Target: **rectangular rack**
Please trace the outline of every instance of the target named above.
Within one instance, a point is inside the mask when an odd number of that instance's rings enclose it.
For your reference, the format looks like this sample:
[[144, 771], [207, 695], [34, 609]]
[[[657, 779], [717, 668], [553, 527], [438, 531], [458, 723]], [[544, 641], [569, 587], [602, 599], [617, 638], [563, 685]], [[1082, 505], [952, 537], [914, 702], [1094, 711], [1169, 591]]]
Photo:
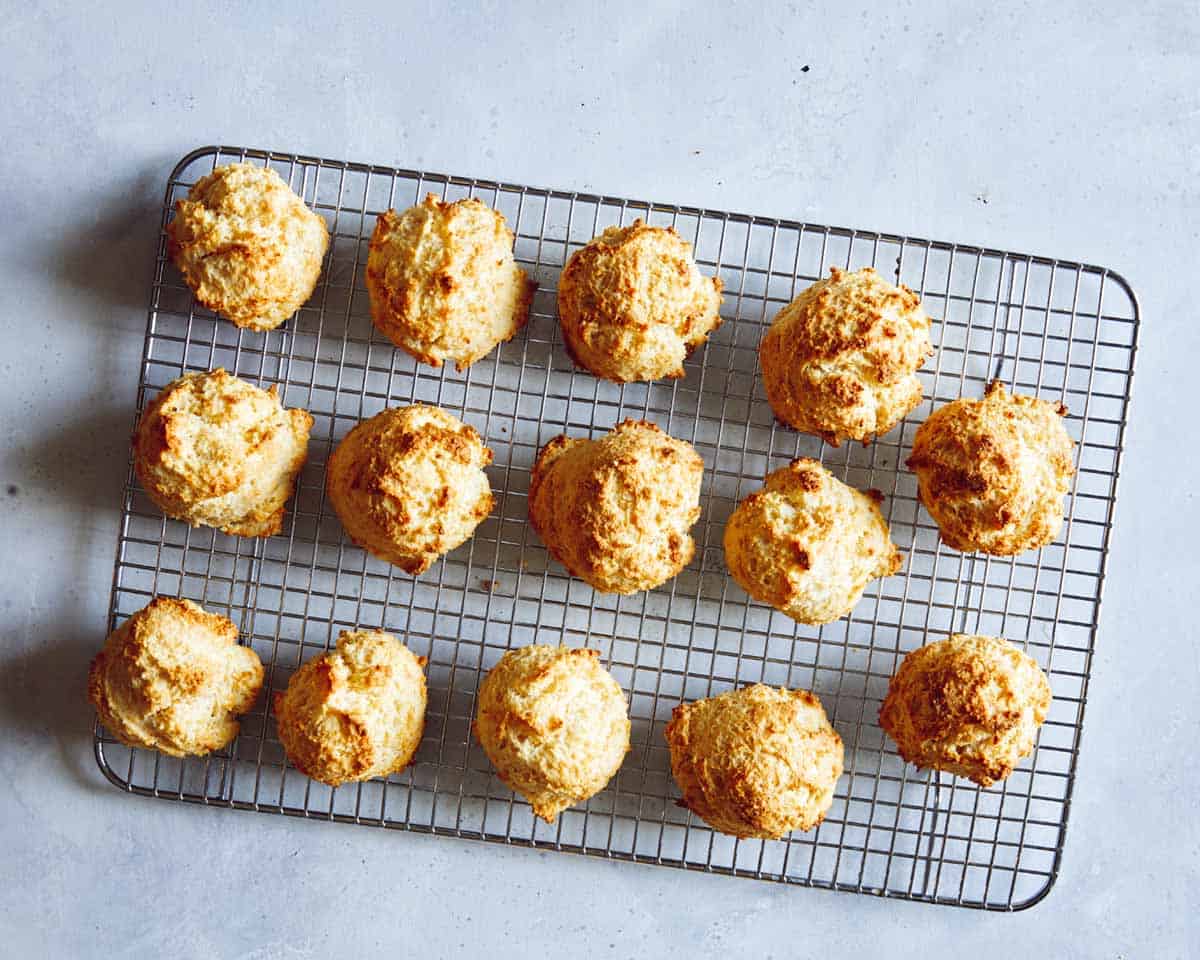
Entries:
[[[285, 405], [303, 407], [314, 416], [309, 458], [281, 535], [264, 540], [236, 538], [164, 518], [128, 474], [110, 611], [110, 630], [158, 594], [184, 596], [232, 619], [267, 667], [265, 691], [231, 747], [205, 758], [176, 759], [122, 745], [97, 726], [95, 757], [108, 779], [130, 794], [480, 839], [849, 891], [1001, 910], [1023, 909], [1042, 898], [1057, 878], [1075, 773], [1127, 417], [1138, 326], [1137, 298], [1122, 278], [1105, 268], [959, 244], [240, 148], [208, 147], [187, 155], [169, 175], [161, 225], [191, 184], [220, 164], [244, 159], [273, 166], [330, 225], [331, 246], [313, 299], [277, 331], [243, 331], [197, 305], [159, 242], [136, 411], [181, 373], [221, 367], [257, 385], [278, 384]], [[647, 419], [696, 446], [706, 463], [694, 562], [660, 589], [627, 597], [598, 594], [553, 562], [526, 520], [529, 472], [538, 448], [556, 435], [597, 436], [627, 417]], [[830, 268], [871, 266], [918, 291], [932, 318], [936, 354], [921, 373], [926, 399], [898, 428], [871, 445], [834, 448], [776, 424], [758, 378], [757, 345], [775, 312]], [[539, 284], [528, 327], [463, 373], [419, 365], [374, 331], [362, 275], [375, 214], [415, 204], [428, 192], [450, 199], [473, 195], [502, 211], [516, 235], [516, 258]], [[1079, 456], [1063, 532], [1053, 545], [1009, 559], [959, 553], [942, 546], [903, 463], [915, 430], [933, 408], [962, 396], [978, 396], [995, 376], [1017, 391], [1065, 403]], [[823, 825], [778, 841], [735, 840], [712, 831], [678, 805], [662, 730], [676, 704], [756, 681], [816, 691], [846, 744], [846, 770]], [[472, 539], [416, 580], [351, 545], [323, 495], [324, 467], [332, 448], [361, 419], [413, 400], [437, 403], [476, 427], [496, 456], [489, 473], [497, 506]], [[633, 748], [619, 773], [603, 792], [546, 826], [500, 782], [469, 731], [478, 682], [507, 649], [534, 642], [594, 646], [630, 697]], [[606, 227], [638, 218], [675, 228], [693, 246], [702, 270], [724, 280], [723, 324], [689, 360], [681, 380], [615, 386], [574, 368], [559, 338], [554, 289], [565, 258]], [[750, 599], [726, 575], [721, 546], [724, 521], [767, 472], [800, 455], [813, 456], [854, 487], [880, 489], [893, 538], [907, 557], [901, 574], [873, 583], [850, 615], [823, 628], [805, 627]], [[953, 631], [1001, 635], [1024, 647], [1048, 673], [1055, 697], [1035, 751], [1004, 783], [989, 789], [905, 765], [877, 725], [877, 710], [903, 653]], [[268, 705], [298, 665], [330, 647], [342, 629], [385, 628], [428, 659], [429, 703], [425, 736], [413, 765], [390, 778], [330, 790], [287, 766]]]

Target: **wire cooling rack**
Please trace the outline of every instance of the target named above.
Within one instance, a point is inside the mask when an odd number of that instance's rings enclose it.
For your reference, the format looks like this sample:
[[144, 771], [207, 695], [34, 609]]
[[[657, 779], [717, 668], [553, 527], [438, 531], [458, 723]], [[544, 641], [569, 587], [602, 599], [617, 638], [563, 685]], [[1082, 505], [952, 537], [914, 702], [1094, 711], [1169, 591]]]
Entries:
[[[183, 372], [221, 367], [255, 384], [277, 384], [286, 403], [314, 414], [310, 454], [281, 535], [264, 540], [235, 538], [165, 519], [129, 476], [124, 498], [110, 615], [110, 630], [158, 594], [185, 596], [232, 618], [266, 665], [266, 690], [232, 746], [206, 758], [175, 759], [121, 745], [98, 726], [95, 756], [109, 780], [132, 794], [526, 845], [818, 887], [994, 909], [1021, 909], [1043, 897], [1057, 877], [1073, 786], [1134, 364], [1139, 308], [1126, 281], [1105, 268], [951, 243], [255, 150], [209, 146], [187, 155], [169, 176], [161, 224], [192, 183], [219, 164], [244, 159], [273, 166], [328, 222], [333, 240], [313, 299], [277, 331], [243, 331], [196, 305], [159, 242], [136, 409]], [[871, 445], [834, 448], [775, 424], [758, 379], [756, 347], [774, 313], [832, 265], [875, 268], [918, 291], [933, 318], [936, 355], [921, 374], [927, 399], [898, 428]], [[529, 471], [539, 447], [558, 433], [595, 437], [626, 417], [645, 418], [695, 445], [706, 463], [693, 564], [661, 588], [629, 597], [600, 595], [552, 561], [526, 520]], [[516, 234], [516, 256], [539, 284], [528, 327], [464, 373], [418, 365], [373, 330], [362, 275], [375, 214], [417, 203], [428, 191], [450, 199], [472, 195], [501, 210]], [[1015, 390], [1066, 403], [1079, 457], [1063, 532], [1053, 545], [1012, 558], [964, 555], [941, 546], [903, 462], [917, 426], [934, 407], [962, 396], [978, 396], [994, 376]], [[816, 691], [846, 744], [846, 769], [823, 825], [778, 841], [736, 840], [714, 832], [677, 805], [662, 729], [677, 703], [757, 681]], [[324, 465], [334, 445], [363, 417], [412, 401], [436, 402], [475, 426], [496, 455], [489, 474], [497, 506], [470, 541], [414, 580], [349, 543], [323, 495]], [[908, 558], [901, 574], [874, 583], [850, 615], [823, 628], [807, 628], [748, 598], [727, 576], [721, 549], [723, 525], [735, 505], [766, 473], [799, 455], [813, 456], [854, 486], [880, 488], [893, 536]], [[478, 681], [507, 649], [533, 642], [594, 646], [630, 697], [633, 749], [607, 790], [546, 826], [500, 782], [469, 732]], [[723, 326], [689, 360], [683, 380], [617, 386], [574, 369], [559, 338], [555, 306], [556, 277], [568, 255], [606, 227], [638, 218], [676, 228], [693, 246], [703, 270], [724, 280]], [[877, 725], [877, 711], [902, 654], [952, 631], [991, 633], [1019, 643], [1048, 671], [1055, 696], [1035, 752], [1003, 784], [990, 789], [904, 765]], [[267, 706], [298, 665], [332, 645], [341, 629], [385, 628], [428, 659], [429, 703], [425, 736], [413, 765], [397, 776], [333, 790], [288, 767]]]

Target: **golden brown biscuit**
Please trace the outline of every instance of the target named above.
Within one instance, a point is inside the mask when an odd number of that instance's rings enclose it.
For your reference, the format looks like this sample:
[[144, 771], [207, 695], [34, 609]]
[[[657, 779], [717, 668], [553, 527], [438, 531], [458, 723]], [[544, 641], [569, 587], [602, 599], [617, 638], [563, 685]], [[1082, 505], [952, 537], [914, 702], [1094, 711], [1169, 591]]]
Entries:
[[192, 524], [212, 526], [230, 535], [259, 537], [279, 533], [286, 505], [307, 456], [307, 442], [313, 419], [306, 410], [282, 408], [275, 385], [265, 392], [221, 370], [188, 374], [168, 384], [143, 414], [133, 438], [134, 471], [151, 499], [169, 515]]
[[760, 357], [764, 386], [771, 407], [781, 421], [801, 431], [818, 435], [836, 447], [845, 438], [866, 442], [890, 430], [922, 401], [922, 386], [915, 374], [932, 350], [929, 338], [930, 321], [913, 291], [884, 281], [871, 267], [848, 273], [833, 267], [829, 278], [815, 282], [779, 312], [760, 345]]
[[285, 692], [275, 694], [274, 706], [279, 738], [290, 762], [305, 775], [331, 786], [390, 775], [404, 769], [415, 755], [423, 733], [427, 699], [424, 667], [427, 658], [415, 656], [393, 636], [381, 631], [345, 631], [338, 636], [336, 648], [305, 663], [291, 678]]
[[610, 227], [569, 258], [562, 272], [558, 290], [558, 306], [565, 344], [577, 363], [599, 377], [621, 382], [683, 377], [683, 361], [720, 324], [721, 280], [700, 274], [690, 247], [672, 228], [655, 227], [638, 220], [628, 227]]
[[919, 498], [939, 527], [943, 541], [954, 549], [1008, 556], [1051, 543], [1058, 535], [1064, 518], [1064, 499], [1074, 473], [1074, 445], [1063, 424], [1066, 407], [1032, 397], [1009, 394], [998, 380], [990, 385], [983, 400], [958, 399], [937, 410], [918, 428], [907, 464], [917, 475]]
[[667, 435], [651, 422], [626, 420], [598, 440], [573, 439], [561, 434], [542, 448], [532, 470], [529, 494], [530, 521], [554, 557], [572, 573], [602, 592], [631, 593], [654, 588], [673, 577], [693, 558], [695, 544], [689, 530], [698, 519], [703, 460], [690, 444]]
[[159, 596], [112, 632], [90, 666], [87, 693], [105, 727], [125, 745], [151, 748], [172, 756], [204, 755], [228, 745], [239, 733], [238, 715], [251, 710], [263, 683], [263, 667], [255, 651], [237, 644], [238, 630], [229, 618], [208, 613], [191, 601]]
[[482, 444], [477, 431], [446, 411], [430, 405], [418, 404], [388, 409], [357, 425], [340, 443], [328, 461], [327, 493], [349, 536], [364, 549], [414, 575], [425, 572], [437, 558], [465, 542], [491, 511], [493, 500], [484, 467], [492, 462], [492, 452]]
[[1050, 683], [1036, 661], [1009, 642], [997, 638], [957, 634], [908, 653], [890, 683], [888, 693], [879, 714], [879, 724], [896, 743], [900, 757], [920, 768], [932, 768], [968, 778], [985, 788], [1009, 776], [1018, 762], [1032, 751], [1037, 734], [1051, 703]]
[[176, 202], [174, 219], [167, 226], [170, 254], [198, 301], [241, 327], [257, 330], [272, 330], [296, 312], [312, 295], [328, 244], [328, 232], [323, 218], [308, 208], [273, 169], [248, 163], [233, 163], [216, 169], [191, 187], [187, 198]]
[[447, 203], [429, 193], [424, 202], [399, 214], [391, 209], [378, 218], [370, 243], [366, 277], [374, 323], [391, 341], [422, 362], [439, 366], [446, 360], [454, 360], [461, 371], [513, 336], [526, 321], [535, 285], [514, 262], [512, 233], [501, 214], [474, 198]]
[[614, 677], [599, 664], [596, 650], [534, 645], [508, 651], [481, 683], [473, 731], [502, 781], [529, 801], [535, 815], [552, 824], [561, 811], [600, 792], [618, 770], [630, 746], [630, 724], [626, 699]]
[[745, 498], [730, 517], [724, 535], [726, 563], [733, 578], [752, 597], [774, 607], [803, 624], [821, 624], [838, 619], [854, 608], [871, 579], [892, 575], [900, 569], [903, 557], [891, 540], [889, 528], [878, 507], [882, 497], [877, 491], [862, 492], [839, 481], [817, 461], [802, 457], [766, 476], [763, 488]]
[[670, 749], [672, 772], [683, 796], [682, 804], [716, 830], [740, 838], [777, 839], [794, 830], [809, 830], [820, 824], [832, 803], [836, 782], [843, 772], [844, 752], [841, 738], [831, 726], [819, 699], [809, 691], [774, 689], [758, 684], [676, 707], [664, 733]]

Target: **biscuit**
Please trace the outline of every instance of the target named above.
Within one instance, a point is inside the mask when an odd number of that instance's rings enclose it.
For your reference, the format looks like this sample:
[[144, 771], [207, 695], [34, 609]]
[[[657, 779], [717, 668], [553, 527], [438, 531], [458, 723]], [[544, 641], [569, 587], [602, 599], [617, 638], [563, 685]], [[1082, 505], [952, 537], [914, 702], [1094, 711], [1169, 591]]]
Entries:
[[576, 362], [597, 376], [617, 382], [643, 381], [684, 376], [683, 360], [720, 324], [721, 280], [701, 275], [693, 258], [691, 245], [682, 240], [673, 229], [651, 226], [637, 220], [630, 226], [609, 228], [571, 256], [561, 274], [558, 291], [558, 307], [565, 344]]
[[142, 415], [133, 437], [133, 458], [136, 475], [151, 499], [169, 516], [197, 525], [211, 526], [231, 535], [256, 537], [274, 535], [281, 530], [285, 504], [293, 492], [297, 477], [307, 457], [307, 442], [313, 419], [306, 410], [282, 408], [275, 385], [263, 391], [217, 368], [211, 372], [187, 374], [167, 385]]
[[542, 448], [532, 469], [529, 493], [529, 520], [554, 557], [572, 573], [600, 591], [627, 594], [657, 587], [676, 575], [693, 557], [695, 545], [689, 531], [698, 518], [703, 460], [690, 444], [671, 437], [650, 422], [626, 420], [598, 440], [573, 439], [561, 434]]
[[344, 631], [337, 639], [336, 648], [308, 661], [293, 674], [284, 693], [275, 694], [274, 705], [279, 739], [291, 764], [311, 778], [331, 786], [381, 777], [401, 771], [411, 762], [423, 734], [427, 697], [423, 669], [427, 658], [415, 656], [393, 636], [381, 631]]
[[986, 788], [1010, 775], [1018, 762], [1032, 751], [1039, 728], [1045, 719], [1052, 699], [1049, 681], [1035, 660], [1010, 643], [998, 638], [958, 634], [907, 653], [891, 682], [879, 715], [880, 726], [895, 742], [901, 757], [921, 769], [930, 768], [965, 777]]
[[242, 327], [260, 331], [274, 329], [291, 316], [312, 296], [328, 244], [328, 232], [323, 218], [308, 208], [273, 169], [248, 163], [235, 163], [218, 167], [191, 187], [186, 199], [177, 201], [173, 220], [167, 226], [169, 253], [199, 302]]
[[535, 286], [515, 263], [513, 253], [514, 238], [502, 215], [475, 198], [446, 203], [429, 193], [423, 203], [397, 214], [393, 209], [379, 216], [370, 242], [366, 278], [374, 324], [384, 335], [419, 361], [436, 366], [453, 359], [461, 371], [509, 339], [525, 324]]
[[810, 830], [821, 823], [832, 803], [836, 782], [843, 772], [844, 752], [842, 741], [829, 722], [819, 699], [808, 691], [773, 688], [759, 684], [676, 707], [664, 733], [670, 750], [672, 773], [682, 794], [682, 804], [715, 830], [740, 838], [777, 839], [794, 830]]
[[943, 541], [953, 549], [1009, 556], [1051, 543], [1058, 535], [1064, 519], [1064, 502], [1074, 471], [1074, 444], [1063, 424], [1066, 407], [1037, 398], [1009, 394], [998, 380], [989, 385], [983, 400], [959, 399], [939, 408], [918, 428], [907, 464], [917, 475], [919, 498], [937, 524]]
[[357, 425], [340, 443], [328, 461], [327, 494], [351, 539], [366, 550], [416, 576], [424, 572], [442, 555], [464, 543], [491, 511], [493, 500], [484, 467], [492, 462], [492, 454], [474, 429], [446, 411], [430, 405], [418, 404], [386, 410]]
[[109, 635], [104, 646], [91, 663], [88, 680], [88, 696], [105, 727], [124, 745], [154, 749], [171, 756], [204, 755], [228, 745], [239, 733], [238, 715], [251, 710], [263, 683], [263, 667], [255, 651], [237, 644], [238, 632], [234, 623], [225, 617], [209, 613], [191, 601], [158, 596]]
[[817, 461], [802, 457], [766, 476], [763, 487], [742, 500], [727, 522], [724, 537], [725, 561], [734, 580], [753, 598], [770, 605], [803, 624], [822, 624], [838, 619], [854, 608], [872, 579], [897, 573], [903, 557], [890, 538], [890, 530], [878, 507], [882, 497], [877, 491], [861, 492], [839, 481]]
[[915, 373], [933, 351], [929, 339], [930, 321], [913, 291], [887, 283], [871, 267], [848, 273], [833, 267], [829, 278], [815, 282], [779, 312], [760, 344], [760, 361], [767, 398], [778, 420], [798, 430], [819, 436], [836, 447], [844, 438], [866, 442], [889, 431], [922, 401], [922, 386]]
[[508, 651], [488, 674], [479, 688], [477, 714], [472, 730], [503, 782], [528, 800], [536, 816], [552, 824], [561, 811], [600, 792], [618, 770], [630, 745], [630, 723], [626, 698], [613, 676], [600, 665], [596, 650], [534, 645]]

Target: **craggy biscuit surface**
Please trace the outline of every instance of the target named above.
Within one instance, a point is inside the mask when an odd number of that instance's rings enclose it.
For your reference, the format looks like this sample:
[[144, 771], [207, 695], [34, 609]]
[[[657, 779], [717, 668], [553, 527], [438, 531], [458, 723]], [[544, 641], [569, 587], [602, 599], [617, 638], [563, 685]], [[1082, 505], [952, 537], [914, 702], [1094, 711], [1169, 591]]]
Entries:
[[562, 271], [558, 291], [559, 313], [565, 342], [576, 362], [601, 378], [623, 382], [683, 377], [683, 361], [720, 324], [721, 280], [702, 275], [693, 259], [691, 245], [682, 240], [673, 229], [651, 226], [638, 220], [628, 227], [610, 227], [571, 256]]
[[762, 488], [743, 499], [727, 522], [724, 538], [726, 563], [733, 578], [754, 598], [774, 607], [801, 623], [819, 624], [838, 619], [853, 609], [871, 580], [898, 572], [903, 557], [891, 540], [889, 528], [880, 511], [878, 492], [863, 493], [839, 481], [816, 460], [800, 458], [768, 475]]
[[191, 601], [159, 596], [110, 634], [89, 669], [88, 695], [105, 727], [126, 745], [151, 748], [172, 756], [203, 755], [226, 746], [240, 731], [237, 716], [251, 710], [263, 683], [263, 667], [255, 651], [237, 644], [238, 630], [230, 619], [207, 612]]
[[279, 737], [290, 762], [306, 775], [330, 786], [390, 775], [409, 765], [423, 734], [427, 697], [424, 671], [425, 657], [417, 657], [394, 637], [382, 631], [346, 631], [338, 636], [336, 648], [305, 663], [291, 678], [285, 692], [276, 694], [274, 706]]
[[672, 771], [686, 807], [717, 831], [741, 838], [777, 839], [794, 830], [810, 830], [821, 822], [832, 803], [836, 782], [843, 772], [844, 754], [842, 740], [832, 727], [818, 698], [810, 692], [773, 688], [759, 684], [676, 707], [664, 733], [670, 750]]
[[329, 498], [351, 539], [368, 551], [416, 576], [428, 569], [437, 558], [465, 542], [491, 511], [493, 500], [485, 468], [492, 460], [492, 452], [484, 446], [477, 432], [450, 413], [435, 406], [418, 404], [386, 410], [352, 428], [330, 457], [326, 478]]
[[437, 366], [451, 359], [460, 371], [493, 350], [499, 343], [511, 339], [526, 321], [535, 286], [514, 262], [512, 233], [501, 214], [474, 198], [447, 203], [429, 194], [422, 203], [399, 214], [391, 209], [378, 218], [370, 243], [366, 275], [373, 319], [380, 332], [420, 361]]
[[532, 471], [529, 496], [531, 522], [554, 557], [571, 572], [601, 591], [627, 594], [656, 587], [673, 577], [693, 558], [695, 545], [689, 531], [700, 515], [699, 496], [704, 463], [693, 447], [645, 421], [626, 420], [598, 440], [572, 439], [562, 434], [541, 449]]
[[199, 302], [241, 327], [268, 331], [280, 325], [311, 297], [328, 244], [328, 233], [324, 220], [307, 206], [273, 169], [248, 163], [234, 163], [216, 168], [191, 188], [186, 199], [177, 201], [173, 220], [167, 226], [170, 254]]
[[954, 549], [1008, 556], [1049, 544], [1057, 537], [1064, 519], [1064, 499], [1074, 472], [1074, 444], [1064, 426], [1065, 407], [1033, 397], [1009, 394], [999, 380], [991, 384], [982, 400], [958, 399], [937, 410], [918, 428], [907, 464], [917, 475], [919, 498], [939, 527], [943, 541]]
[[503, 781], [529, 801], [536, 815], [551, 824], [563, 809], [585, 800], [602, 790], [619, 768], [629, 748], [631, 727], [625, 695], [611, 674], [600, 665], [596, 650], [534, 645], [508, 651], [489, 673], [480, 687], [474, 733]]
[[879, 724], [896, 743], [900, 756], [921, 768], [932, 768], [963, 776], [986, 788], [1010, 775], [1018, 762], [1032, 751], [1039, 727], [1045, 720], [1052, 699], [1049, 681], [1035, 660], [1007, 641], [997, 638], [956, 634], [908, 653], [891, 682], [879, 715]]
[[932, 350], [929, 338], [930, 321], [913, 291], [884, 281], [871, 267], [848, 273], [833, 267], [829, 277], [811, 285], [779, 312], [760, 345], [760, 361], [767, 398], [778, 419], [794, 428], [817, 435], [836, 446], [845, 438], [865, 442], [890, 430], [922, 401], [922, 386], [915, 374]]
[[313, 419], [306, 410], [282, 408], [276, 387], [264, 391], [219, 369], [210, 372], [187, 374], [167, 385], [144, 413], [133, 436], [134, 469], [147, 494], [169, 515], [194, 525], [207, 525], [238, 536], [268, 536], [280, 532], [285, 507], [307, 456], [307, 442]]

